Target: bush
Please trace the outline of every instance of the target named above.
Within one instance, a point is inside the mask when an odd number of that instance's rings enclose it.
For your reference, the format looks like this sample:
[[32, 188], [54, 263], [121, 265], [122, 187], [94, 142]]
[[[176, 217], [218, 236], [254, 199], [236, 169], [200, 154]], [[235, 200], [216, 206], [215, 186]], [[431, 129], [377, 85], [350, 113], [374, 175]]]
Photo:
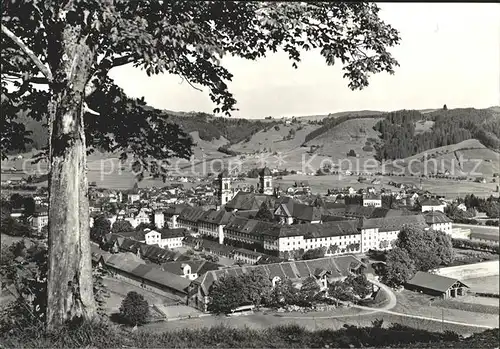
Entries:
[[148, 302], [144, 298], [144, 297], [136, 292], [132, 291], [127, 294], [120, 307], [120, 318], [126, 323], [132, 325], [141, 325], [147, 323], [150, 317], [150, 312]]
[[281, 128], [277, 125], [273, 128], [277, 131], [281, 130], [279, 129]]
[[452, 244], [454, 248], [458, 248], [474, 250], [489, 252], [497, 254], [500, 254], [500, 249], [499, 245], [494, 244], [485, 242], [472, 241], [467, 239], [452, 239]]
[[362, 147], [363, 151], [369, 152], [373, 151], [373, 147], [369, 145], [364, 146], [363, 149]]

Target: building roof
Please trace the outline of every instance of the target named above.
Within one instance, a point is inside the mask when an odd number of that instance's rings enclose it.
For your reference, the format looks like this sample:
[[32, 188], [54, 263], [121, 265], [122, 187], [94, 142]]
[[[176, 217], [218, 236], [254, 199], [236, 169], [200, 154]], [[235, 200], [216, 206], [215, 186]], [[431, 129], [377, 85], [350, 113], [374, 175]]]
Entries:
[[179, 228], [171, 229], [165, 228], [160, 230], [161, 235], [161, 239], [177, 238], [186, 236], [188, 234], [188, 230], [184, 228]]
[[427, 228], [427, 223], [426, 225], [425, 218], [421, 215], [410, 215], [406, 216], [400, 216], [380, 218], [365, 219], [360, 227], [359, 225], [358, 228], [367, 229], [371, 229], [378, 228], [379, 232], [390, 231], [396, 231], [400, 230], [405, 226], [412, 226], [424, 228]]
[[227, 169], [224, 169], [223, 171], [219, 173], [218, 177], [219, 179], [222, 178], [230, 178], [230, 177], [229, 173]]
[[219, 210], [217, 211], [212, 209], [205, 212], [199, 219], [200, 222], [217, 224], [218, 225], [226, 225], [229, 221], [234, 215], [234, 214], [225, 210]]
[[187, 261], [181, 261], [162, 263], [162, 269], [177, 275], [183, 275], [183, 268], [187, 263], [191, 268], [191, 272], [201, 275], [211, 270], [217, 270], [223, 266], [216, 263], [211, 262], [204, 260], [189, 260]]
[[452, 220], [448, 218], [445, 214], [439, 211], [429, 211], [425, 213], [424, 212], [424, 217], [427, 224], [437, 224], [450, 223], [453, 221]]
[[270, 280], [277, 276], [282, 280], [289, 279], [294, 280], [306, 278], [313, 275], [317, 269], [322, 269], [331, 273], [331, 277], [338, 277], [347, 276], [350, 270], [365, 266], [362, 262], [352, 255], [344, 255], [342, 256], [330, 257], [311, 260], [287, 262], [272, 264], [228, 268], [215, 271], [210, 271], [192, 282], [198, 284], [201, 288], [205, 295], [208, 295], [210, 288], [214, 282], [226, 276], [231, 275], [236, 276], [245, 274], [253, 270], [260, 270], [264, 272]]
[[190, 206], [186, 204], [177, 204], [179, 205], [174, 205], [168, 208], [164, 211], [164, 214], [168, 216], [179, 215], [184, 209], [189, 208], [190, 208]]
[[260, 176], [272, 176], [272, 174], [269, 168], [267, 166], [263, 168], [260, 172]]
[[274, 207], [274, 202], [275, 198], [271, 196], [263, 194], [250, 193], [239, 191], [229, 202], [225, 204], [225, 209], [235, 210], [259, 210], [263, 202], [267, 202], [269, 207]]
[[364, 196], [363, 200], [381, 200], [381, 195], [377, 194], [368, 194]]
[[115, 233], [115, 234], [120, 236], [138, 241], [145, 241], [145, 235], [150, 231], [143, 230], [139, 230], [141, 231], [135, 231], [121, 232]]
[[298, 236], [302, 236], [307, 239], [337, 236], [358, 235], [361, 233], [356, 229], [357, 222], [354, 220], [344, 220], [342, 221], [332, 221], [324, 222], [321, 224], [307, 224], [285, 225], [281, 225], [276, 229], [263, 232], [263, 234], [271, 236], [275, 238]]
[[406, 283], [409, 285], [434, 290], [445, 293], [452, 285], [459, 281], [463, 286], [468, 287], [457, 279], [447, 277], [426, 272], [418, 271], [415, 275], [411, 280]]
[[421, 206], [441, 206], [444, 204], [439, 201], [439, 200], [432, 198], [428, 198], [430, 199], [426, 199], [421, 202]]
[[196, 222], [207, 212], [202, 209], [194, 207], [188, 207], [190, 208], [185, 208], [180, 214], [178, 219], [190, 222]]

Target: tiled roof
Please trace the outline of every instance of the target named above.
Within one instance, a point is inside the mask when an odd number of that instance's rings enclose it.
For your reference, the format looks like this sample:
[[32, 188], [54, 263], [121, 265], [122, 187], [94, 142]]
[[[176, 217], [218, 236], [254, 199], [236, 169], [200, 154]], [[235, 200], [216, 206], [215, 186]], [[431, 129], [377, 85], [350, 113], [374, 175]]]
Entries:
[[437, 224], [448, 223], [452, 222], [452, 220], [448, 218], [445, 214], [439, 211], [430, 211], [425, 213], [424, 212], [424, 217], [427, 224]]
[[410, 215], [408, 216], [401, 216], [381, 218], [364, 219], [362, 227], [364, 229], [369, 229], [378, 228], [379, 232], [390, 231], [397, 231], [402, 229], [405, 225], [426, 228], [428, 227], [423, 216], [421, 215]]
[[[447, 277], [426, 272], [418, 271], [415, 275], [407, 284], [413, 286], [434, 290], [441, 292], [445, 292], [454, 284], [460, 280], [456, 279]], [[462, 283], [464, 287], [468, 287], [468, 286]]]
[[288, 278], [293, 280], [302, 279], [314, 275], [314, 272], [319, 268], [331, 273], [332, 277], [336, 277], [347, 276], [350, 268], [356, 268], [364, 264], [355, 257], [351, 255], [323, 258], [312, 260], [287, 262], [275, 264], [270, 264], [251, 266], [247, 266], [235, 268], [230, 268], [214, 271], [210, 271], [205, 274], [194, 281], [194, 283], [200, 286], [205, 295], [208, 295], [210, 288], [214, 282], [228, 275], [241, 275], [252, 270], [261, 270], [271, 279], [277, 276], [283, 280]]
[[178, 219], [190, 222], [197, 222], [205, 213], [205, 211], [199, 208], [193, 208], [189, 207], [191, 208], [185, 208], [180, 214]]
[[125, 238], [128, 238], [139, 241], [145, 241], [145, 234], [150, 231], [140, 230], [142, 231], [133, 231], [114, 233]]
[[276, 229], [265, 231], [264, 234], [277, 238], [295, 236], [303, 236], [308, 239], [315, 238], [335, 236], [356, 235], [361, 233], [356, 229], [357, 221], [353, 220], [344, 220], [342, 221], [332, 221], [324, 222], [321, 224], [307, 224], [285, 225], [280, 226]]
[[235, 209], [240, 210], [258, 210], [261, 206], [263, 202], [267, 202], [271, 204], [269, 207], [274, 207], [274, 202], [275, 198], [274, 197], [262, 194], [248, 193], [240, 191], [235, 196], [232, 200], [225, 204], [226, 209], [230, 209], [231, 210]]
[[204, 213], [199, 219], [200, 222], [211, 223], [217, 224], [220, 225], [226, 225], [234, 214], [225, 210], [209, 210]]
[[184, 228], [169, 229], [165, 229], [165, 228], [160, 230], [162, 240], [163, 239], [174, 238], [183, 237], [187, 235], [188, 234], [188, 230]]
[[178, 204], [180, 205], [175, 205], [168, 208], [164, 211], [164, 214], [167, 216], [179, 215], [183, 210], [190, 207], [189, 205], [183, 204]]
[[168, 271], [177, 275], [183, 275], [183, 266], [187, 264], [191, 267], [191, 272], [201, 275], [211, 270], [217, 270], [222, 266], [216, 263], [211, 262], [204, 260], [191, 260], [185, 261], [169, 262], [162, 264], [162, 269]]
[[430, 198], [432, 199], [427, 199], [422, 201], [421, 204], [421, 206], [441, 206], [443, 205], [439, 200]]

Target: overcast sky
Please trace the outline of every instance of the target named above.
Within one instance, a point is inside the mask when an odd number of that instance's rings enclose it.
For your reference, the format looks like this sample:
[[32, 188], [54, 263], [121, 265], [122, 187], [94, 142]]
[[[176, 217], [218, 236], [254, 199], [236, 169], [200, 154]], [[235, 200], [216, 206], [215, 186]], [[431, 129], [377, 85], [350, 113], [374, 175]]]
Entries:
[[[484, 108], [500, 104], [500, 5], [492, 3], [414, 3], [382, 3], [380, 16], [401, 32], [401, 44], [391, 50], [400, 65], [393, 76], [383, 73], [371, 77], [369, 87], [361, 91], [351, 91], [343, 78], [340, 66], [328, 67], [318, 52], [306, 52], [298, 69], [293, 69], [286, 55], [278, 53], [257, 61], [247, 61], [230, 57], [223, 59], [224, 65], [235, 75], [229, 87], [238, 102], [239, 111], [232, 114], [237, 117], [254, 118], [327, 114], [340, 111], [417, 109], [438, 108], [446, 104], [450, 108], [467, 107]], [[144, 97], [149, 104], [157, 108], [178, 111], [201, 111], [211, 113], [214, 107], [207, 93], [196, 91], [177, 76], [165, 75], [149, 77], [141, 70], [128, 66], [112, 69], [111, 76], [131, 97]]]

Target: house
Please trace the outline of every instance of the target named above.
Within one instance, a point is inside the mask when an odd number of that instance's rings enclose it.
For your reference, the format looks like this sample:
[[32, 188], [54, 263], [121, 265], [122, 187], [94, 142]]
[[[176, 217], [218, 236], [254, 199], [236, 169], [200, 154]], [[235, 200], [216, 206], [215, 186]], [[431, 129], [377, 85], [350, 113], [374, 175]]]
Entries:
[[300, 203], [290, 198], [284, 198], [274, 211], [274, 216], [280, 219], [281, 224], [308, 223], [320, 223], [322, 215], [325, 212], [321, 208]]
[[163, 212], [164, 216], [164, 222], [166, 222], [167, 226], [172, 229], [179, 228], [178, 218], [183, 210], [187, 208], [190, 208], [190, 206], [185, 204], [178, 204], [180, 205], [175, 205], [171, 207], [170, 207]]
[[205, 213], [205, 211], [199, 208], [190, 207], [184, 209], [179, 215], [177, 220], [178, 224], [178, 227], [187, 229], [195, 233], [199, 232], [198, 231], [198, 221]]
[[452, 235], [452, 220], [448, 218], [445, 214], [439, 211], [426, 211], [424, 215], [425, 220], [430, 229], [437, 231], [442, 231], [449, 235]]
[[198, 223], [198, 231], [201, 235], [208, 236], [214, 238], [221, 244], [223, 244], [224, 238], [224, 233], [223, 228], [236, 216], [232, 213], [223, 209], [218, 211], [214, 210], [208, 210], [199, 218]]
[[253, 270], [258, 270], [263, 272], [271, 282], [274, 287], [278, 282], [288, 279], [295, 283], [300, 283], [307, 278], [312, 276], [316, 278], [323, 288], [327, 287], [328, 283], [344, 279], [349, 275], [362, 273], [366, 266], [359, 260], [351, 255], [322, 258], [313, 260], [286, 262], [282, 263], [229, 268], [218, 270], [209, 271], [192, 282], [189, 289], [188, 304], [205, 312], [210, 301], [210, 290], [212, 285], [223, 277], [231, 275], [233, 276], [242, 275]]
[[214, 270], [219, 270], [222, 266], [218, 264], [204, 260], [187, 260], [189, 261], [175, 262], [168, 262], [161, 265], [163, 270], [190, 280], [194, 280], [209, 271]]
[[253, 251], [246, 249], [242, 248], [238, 248], [234, 250], [234, 256], [233, 258], [238, 261], [242, 262], [246, 264], [251, 264], [251, 265], [255, 264], [261, 259], [264, 254], [259, 252]]
[[48, 225], [48, 213], [46, 209], [37, 209], [33, 214], [32, 216], [28, 218], [29, 223], [30, 221], [30, 226], [34, 229], [39, 233], [41, 232], [44, 227]]
[[444, 213], [444, 209], [446, 205], [440, 201], [436, 199], [430, 198], [431, 199], [426, 199], [421, 202], [421, 204], [422, 212], [433, 211], [439, 211]]
[[146, 264], [142, 261], [138, 261], [134, 254], [118, 254], [110, 256], [103, 264], [114, 276], [128, 283], [165, 296], [171, 299], [175, 299], [181, 303], [187, 303], [188, 288], [191, 282], [189, 279], [180, 276], [161, 269], [161, 267], [153, 264]]
[[465, 284], [457, 279], [447, 277], [426, 272], [418, 271], [411, 280], [406, 283], [405, 288], [411, 290], [426, 294], [443, 298], [453, 298], [465, 295], [469, 287]]
[[369, 194], [363, 197], [363, 206], [368, 207], [368, 206], [377, 207], [382, 207], [382, 199], [380, 195], [373, 194]]
[[183, 239], [188, 233], [187, 229], [183, 228], [171, 229], [164, 229], [166, 228], [160, 230], [161, 236], [161, 240], [158, 245], [162, 248], [166, 248], [170, 249], [179, 248], [183, 246]]
[[358, 229], [361, 234], [361, 252], [364, 253], [370, 250], [386, 250], [391, 249], [400, 231], [406, 226], [411, 226], [425, 229], [428, 227], [423, 216], [421, 215], [409, 215], [407, 216], [399, 216], [380, 218], [373, 218], [369, 219], [361, 218], [358, 222]]

